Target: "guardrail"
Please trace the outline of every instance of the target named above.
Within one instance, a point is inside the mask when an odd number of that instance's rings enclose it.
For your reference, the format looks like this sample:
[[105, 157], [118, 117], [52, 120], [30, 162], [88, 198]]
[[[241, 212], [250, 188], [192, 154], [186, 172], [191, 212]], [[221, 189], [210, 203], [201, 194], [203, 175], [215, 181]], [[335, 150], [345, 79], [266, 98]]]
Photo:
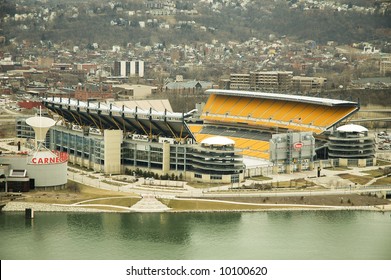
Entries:
[[16, 139], [14, 138], [7, 138], [5, 139], [0, 139], [0, 142], [8, 142], [13, 141]]
[[388, 185], [373, 185], [369, 186], [364, 186], [358, 189], [371, 190], [379, 190], [379, 189], [387, 191], [391, 191], [391, 187]]

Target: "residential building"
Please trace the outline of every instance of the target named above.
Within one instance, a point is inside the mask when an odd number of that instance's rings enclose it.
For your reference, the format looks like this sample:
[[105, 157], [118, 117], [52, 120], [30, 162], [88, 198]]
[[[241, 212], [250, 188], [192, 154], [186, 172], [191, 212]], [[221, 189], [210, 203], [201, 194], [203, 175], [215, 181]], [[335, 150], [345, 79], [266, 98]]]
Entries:
[[231, 74], [230, 77], [230, 89], [234, 89], [249, 90], [250, 88], [250, 74]]
[[262, 71], [258, 72], [251, 72], [248, 74], [230, 74], [230, 89], [250, 90], [259, 91], [282, 92], [291, 90], [292, 84], [292, 72], [288, 71]]
[[212, 82], [204, 81], [199, 81], [195, 80], [191, 81], [179, 81], [175, 80], [177, 81], [167, 83], [164, 87], [165, 91], [168, 92], [191, 93], [189, 94], [198, 93], [199, 93], [203, 90], [212, 88], [213, 85]]
[[113, 98], [113, 94], [111, 85], [105, 85], [88, 84], [84, 85], [79, 85], [75, 90], [75, 99], [85, 101], [91, 99], [99, 100], [103, 100]]
[[252, 90], [271, 91], [275, 92], [288, 91], [292, 88], [292, 71], [263, 71], [261, 72], [250, 72], [250, 87]]
[[133, 76], [144, 77], [144, 70], [145, 66], [144, 65], [144, 61], [137, 60], [135, 61], [115, 61], [114, 64], [114, 76], [127, 77]]
[[327, 79], [326, 78], [316, 77], [294, 76], [292, 79], [292, 90], [298, 92], [318, 92], [323, 89], [324, 89], [327, 83]]
[[119, 85], [113, 85], [113, 90], [117, 95], [119, 100], [121, 100], [144, 99], [156, 93], [157, 89], [157, 87], [156, 86], [152, 86], [136, 84], [135, 85], [131, 84], [121, 84]]
[[388, 74], [391, 73], [391, 55], [390, 57], [384, 58], [384, 59], [380, 61], [380, 74], [384, 76], [388, 73]]
[[82, 70], [86, 72], [87, 73], [91, 74], [95, 74], [97, 70], [98, 67], [96, 63], [84, 63], [80, 64], [77, 64], [76, 66], [77, 70]]

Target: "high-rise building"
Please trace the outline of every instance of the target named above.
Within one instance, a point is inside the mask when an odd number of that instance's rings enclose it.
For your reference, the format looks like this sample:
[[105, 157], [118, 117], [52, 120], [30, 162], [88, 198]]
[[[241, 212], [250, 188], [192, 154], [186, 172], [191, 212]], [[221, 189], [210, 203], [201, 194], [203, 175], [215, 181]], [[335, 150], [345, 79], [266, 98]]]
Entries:
[[114, 76], [127, 77], [131, 76], [132, 77], [138, 76], [139, 77], [144, 77], [144, 61], [137, 60], [135, 61], [115, 61], [114, 64]]

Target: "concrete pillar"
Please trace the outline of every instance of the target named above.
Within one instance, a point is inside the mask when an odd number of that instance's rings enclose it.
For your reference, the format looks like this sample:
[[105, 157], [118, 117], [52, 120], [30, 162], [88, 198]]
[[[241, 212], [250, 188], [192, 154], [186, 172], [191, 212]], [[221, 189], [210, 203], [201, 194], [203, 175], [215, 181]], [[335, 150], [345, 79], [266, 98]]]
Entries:
[[366, 159], [358, 159], [358, 167], [365, 167], [366, 165]]
[[26, 208], [25, 211], [25, 218], [28, 219], [33, 219], [34, 217], [34, 210], [31, 208]]
[[162, 170], [163, 174], [169, 174], [170, 168], [170, 143], [166, 142], [164, 143], [163, 144], [163, 159]]
[[121, 147], [123, 134], [122, 130], [105, 130], [104, 133], [104, 173], [109, 174], [119, 174], [121, 171]]
[[273, 176], [274, 175], [278, 174], [278, 166], [273, 166], [272, 169]]
[[339, 158], [339, 166], [342, 166], [347, 167], [348, 165], [348, 159], [344, 158]]

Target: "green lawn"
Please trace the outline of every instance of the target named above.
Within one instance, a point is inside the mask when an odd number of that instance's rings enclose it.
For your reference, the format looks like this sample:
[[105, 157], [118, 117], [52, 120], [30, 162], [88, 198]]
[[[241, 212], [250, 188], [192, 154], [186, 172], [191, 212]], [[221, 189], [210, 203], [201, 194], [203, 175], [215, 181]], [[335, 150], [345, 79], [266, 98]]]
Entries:
[[354, 175], [347, 173], [343, 173], [345, 174], [339, 174], [338, 176], [344, 179], [346, 179], [352, 182], [357, 184], [364, 185], [366, 184], [374, 178], [371, 176], [362, 176]]
[[[240, 211], [249, 210], [258, 210], [274, 208], [273, 206], [254, 205], [236, 204], [229, 203], [218, 201], [191, 200], [163, 199], [159, 199], [162, 203], [166, 205], [170, 208], [175, 211], [229, 211], [242, 210]], [[284, 207], [285, 208], [295, 208], [294, 206]], [[281, 204], [277, 207], [281, 208]]]

